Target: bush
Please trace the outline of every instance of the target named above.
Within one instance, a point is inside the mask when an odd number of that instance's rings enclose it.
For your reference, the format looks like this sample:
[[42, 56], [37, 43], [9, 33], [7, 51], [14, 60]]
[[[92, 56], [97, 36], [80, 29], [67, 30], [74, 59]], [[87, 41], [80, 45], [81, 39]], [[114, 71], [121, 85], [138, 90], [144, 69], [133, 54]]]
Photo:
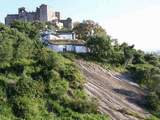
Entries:
[[136, 80], [137, 83], [141, 83], [145, 81], [142, 80], [148, 80], [150, 77], [152, 73], [152, 69], [154, 69], [154, 66], [153, 66], [149, 64], [138, 64], [136, 65], [131, 65], [126, 68], [131, 72], [131, 73], [134, 80]]
[[69, 103], [71, 104], [68, 104], [68, 107], [71, 107], [71, 109], [77, 112], [84, 113], [97, 113], [97, 106], [93, 101], [91, 102], [92, 101], [80, 100], [73, 100]]
[[61, 77], [69, 81], [70, 84], [69, 84], [71, 88], [73, 88], [78, 89], [76, 88], [82, 89], [83, 86], [82, 86], [84, 82], [84, 79], [77, 68], [76, 68], [74, 64], [65, 64], [64, 68], [61, 69], [60, 72]]
[[24, 78], [20, 79], [17, 83], [15, 88], [16, 94], [16, 95], [21, 96], [36, 97], [42, 97], [45, 91], [45, 87], [42, 81], [35, 81], [30, 79]]
[[1, 100], [0, 105], [0, 120], [16, 120], [16, 118], [12, 112], [12, 109], [10, 105], [3, 101], [3, 103]]
[[68, 82], [64, 80], [57, 80], [59, 81], [50, 80], [49, 85], [49, 91], [52, 97], [53, 95], [54, 98], [58, 98], [62, 96], [67, 93], [67, 92], [69, 88]]
[[[160, 113], [160, 103], [159, 99], [160, 99], [158, 95], [155, 93], [154, 92], [150, 93], [147, 97], [147, 101], [148, 101], [147, 105], [148, 109], [149, 109], [153, 112], [154, 111], [158, 112], [156, 113]], [[160, 114], [159, 114], [159, 115], [160, 115]]]
[[41, 116], [41, 110], [42, 112], [44, 108], [45, 110], [44, 105], [44, 104], [41, 99], [37, 99], [28, 97], [26, 96], [22, 96], [24, 97], [15, 97], [15, 100], [14, 98], [12, 105], [13, 103], [13, 107], [12, 108], [16, 117], [26, 119], [36, 119], [38, 120], [38, 117], [40, 120]]

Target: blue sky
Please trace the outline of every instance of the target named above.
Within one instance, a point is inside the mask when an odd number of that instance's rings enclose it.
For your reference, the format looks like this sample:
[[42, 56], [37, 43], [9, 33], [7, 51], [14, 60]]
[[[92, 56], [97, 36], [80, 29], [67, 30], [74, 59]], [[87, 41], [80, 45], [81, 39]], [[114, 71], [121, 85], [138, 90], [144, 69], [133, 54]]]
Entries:
[[137, 49], [150, 50], [155, 50], [160, 49], [160, 46], [157, 44], [160, 43], [160, 37], [159, 33], [160, 29], [160, 0], [0, 0], [1, 4], [0, 5], [0, 21], [4, 23], [4, 17], [5, 17], [7, 13], [17, 13], [17, 9], [20, 7], [24, 6], [29, 11], [34, 11], [36, 7], [43, 3], [48, 5], [54, 10], [60, 11], [63, 18], [70, 17], [72, 17], [73, 21], [81, 21], [85, 19], [91, 19], [97, 22], [102, 25], [113, 38], [117, 38], [121, 42], [127, 42], [130, 44], [135, 44]]

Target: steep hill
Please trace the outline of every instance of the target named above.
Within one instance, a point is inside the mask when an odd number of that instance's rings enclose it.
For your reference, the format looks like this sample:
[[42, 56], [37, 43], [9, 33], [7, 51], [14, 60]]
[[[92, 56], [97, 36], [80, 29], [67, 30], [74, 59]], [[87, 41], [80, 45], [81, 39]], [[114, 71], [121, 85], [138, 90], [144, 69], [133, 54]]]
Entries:
[[145, 111], [143, 107], [145, 100], [145, 91], [138, 87], [138, 85], [135, 85], [130, 82], [127, 81], [122, 78], [112, 74], [108, 71], [96, 64], [80, 60], [78, 61], [77, 62], [79, 66], [79, 67], [85, 76], [87, 80], [87, 83], [85, 84], [85, 88], [89, 95], [98, 98], [99, 102], [99, 110], [103, 113], [107, 113], [112, 119], [113, 120], [143, 120], [150, 115], [149, 114], [149, 113]]
[[8, 27], [0, 23], [0, 120], [108, 120], [108, 116], [100, 114], [95, 103], [92, 103], [92, 99], [90, 99], [84, 90], [84, 78], [83, 76], [73, 62], [65, 58], [59, 54], [50, 50], [43, 45], [39, 40], [37, 27], [30, 23], [16, 22], [13, 28]]

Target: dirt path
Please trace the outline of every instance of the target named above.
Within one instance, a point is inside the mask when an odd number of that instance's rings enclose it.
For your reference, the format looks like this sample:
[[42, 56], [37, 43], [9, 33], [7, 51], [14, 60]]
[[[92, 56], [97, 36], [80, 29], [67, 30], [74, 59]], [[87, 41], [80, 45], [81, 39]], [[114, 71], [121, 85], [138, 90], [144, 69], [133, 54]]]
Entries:
[[144, 96], [145, 95], [144, 91], [139, 88], [138, 86], [131, 83], [125, 80], [118, 78], [114, 75], [113, 75], [109, 72], [98, 65], [80, 60], [77, 61], [77, 62], [81, 70], [84, 74], [87, 80], [87, 83], [85, 84], [85, 88], [88, 94], [92, 96], [97, 98], [99, 101], [100, 106], [99, 109], [102, 113], [106, 113], [110, 116], [112, 120], [144, 120], [145, 117], [150, 115], [140, 106], [142, 106], [144, 101], [145, 101]]

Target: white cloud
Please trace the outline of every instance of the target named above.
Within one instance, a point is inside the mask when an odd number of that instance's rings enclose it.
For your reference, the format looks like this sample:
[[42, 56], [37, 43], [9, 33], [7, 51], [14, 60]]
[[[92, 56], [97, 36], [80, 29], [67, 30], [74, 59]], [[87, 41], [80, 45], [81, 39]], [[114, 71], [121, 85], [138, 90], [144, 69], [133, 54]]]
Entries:
[[160, 6], [150, 6], [152, 7], [145, 8], [145, 9], [124, 15], [120, 15], [119, 17], [110, 18], [109, 20], [107, 17], [106, 21], [103, 22], [106, 29], [109, 34], [115, 38], [119, 39], [121, 43], [122, 42], [127, 42], [130, 44], [135, 44], [136, 46], [136, 48], [146, 50], [153, 50], [160, 49], [160, 10]]

